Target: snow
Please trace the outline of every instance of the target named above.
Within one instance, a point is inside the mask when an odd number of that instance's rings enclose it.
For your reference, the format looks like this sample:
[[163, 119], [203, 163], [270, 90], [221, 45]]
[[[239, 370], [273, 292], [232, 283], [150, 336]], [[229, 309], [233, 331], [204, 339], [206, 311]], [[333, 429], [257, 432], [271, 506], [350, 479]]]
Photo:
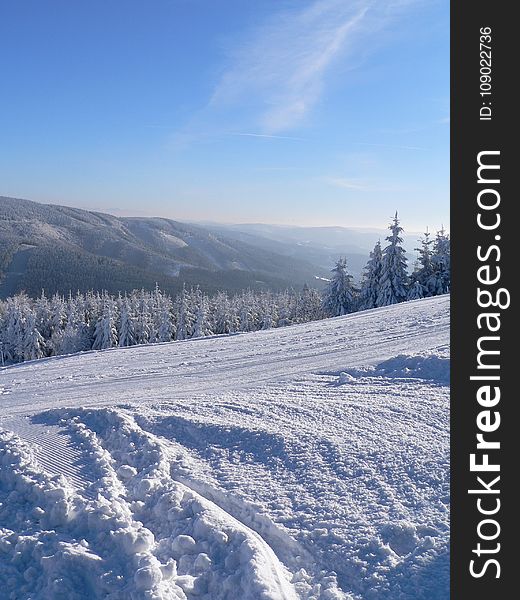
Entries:
[[39, 600], [54, 598], [260, 600], [443, 600], [449, 597], [449, 297], [440, 296], [301, 325], [251, 333], [90, 352], [23, 363], [0, 370], [0, 586], [6, 598]]
[[185, 241], [178, 237], [160, 230], [160, 232], [159, 233], [161, 237], [174, 246], [181, 248], [184, 248], [188, 246], [188, 245]]

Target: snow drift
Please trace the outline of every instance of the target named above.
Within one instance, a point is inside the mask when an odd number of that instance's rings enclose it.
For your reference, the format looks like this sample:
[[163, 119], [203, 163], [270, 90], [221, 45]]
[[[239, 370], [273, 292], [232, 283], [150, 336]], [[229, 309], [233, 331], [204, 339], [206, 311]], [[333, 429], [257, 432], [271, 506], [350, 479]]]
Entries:
[[449, 298], [437, 297], [278, 330], [83, 354], [21, 364], [0, 370], [0, 586], [6, 598], [38, 600], [60, 598], [255, 600], [443, 600], [448, 598], [449, 480]]

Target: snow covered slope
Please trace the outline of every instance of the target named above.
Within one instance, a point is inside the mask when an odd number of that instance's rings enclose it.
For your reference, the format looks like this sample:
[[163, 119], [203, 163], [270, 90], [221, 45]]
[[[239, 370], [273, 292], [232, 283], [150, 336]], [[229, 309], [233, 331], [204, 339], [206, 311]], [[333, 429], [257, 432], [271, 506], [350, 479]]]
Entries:
[[39, 600], [61, 598], [253, 600], [342, 599], [440, 600], [448, 598], [449, 472], [449, 300], [446, 295], [283, 329], [89, 353], [21, 364], [0, 370], [0, 577], [0, 588], [7, 598]]

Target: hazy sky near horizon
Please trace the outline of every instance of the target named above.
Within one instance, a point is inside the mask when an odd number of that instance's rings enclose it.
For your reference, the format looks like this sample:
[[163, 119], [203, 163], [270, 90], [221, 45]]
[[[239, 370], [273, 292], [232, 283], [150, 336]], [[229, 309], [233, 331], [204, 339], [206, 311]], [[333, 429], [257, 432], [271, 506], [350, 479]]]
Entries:
[[124, 214], [163, 216], [177, 219], [375, 227], [384, 226], [397, 208], [407, 230], [436, 229], [449, 223], [449, 0], [91, 0], [87, 2], [22, 0], [0, 3], [0, 70], [3, 84], [0, 99], [0, 194]]

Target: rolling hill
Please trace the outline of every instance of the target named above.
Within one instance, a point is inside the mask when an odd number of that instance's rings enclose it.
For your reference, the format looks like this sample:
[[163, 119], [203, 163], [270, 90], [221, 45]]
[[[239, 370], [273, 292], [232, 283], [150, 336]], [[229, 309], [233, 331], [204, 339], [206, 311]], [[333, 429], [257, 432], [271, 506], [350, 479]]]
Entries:
[[246, 288], [264, 288], [279, 289], [314, 281], [316, 276], [324, 275], [326, 270], [307, 261], [275, 252], [266, 247], [260, 248], [224, 234], [210, 231], [203, 227], [160, 218], [122, 217], [63, 206], [40, 204], [26, 200], [0, 197], [0, 298], [22, 290], [37, 296], [44, 288], [47, 294], [104, 289], [113, 293], [139, 288], [153, 288], [157, 281], [163, 290], [174, 294], [184, 285], [198, 285], [207, 292], [222, 290], [234, 291]]
[[[331, 226], [327, 227], [313, 227], [263, 224], [226, 224], [204, 223], [205, 227], [214, 232], [243, 242], [261, 249], [269, 249], [285, 256], [307, 261], [328, 271], [341, 255], [346, 257], [349, 270], [355, 279], [359, 281], [369, 255], [378, 240], [384, 244], [389, 231], [382, 229], [368, 229]], [[404, 232], [403, 238], [408, 258], [412, 263], [416, 255], [415, 249], [422, 234], [414, 232]]]

